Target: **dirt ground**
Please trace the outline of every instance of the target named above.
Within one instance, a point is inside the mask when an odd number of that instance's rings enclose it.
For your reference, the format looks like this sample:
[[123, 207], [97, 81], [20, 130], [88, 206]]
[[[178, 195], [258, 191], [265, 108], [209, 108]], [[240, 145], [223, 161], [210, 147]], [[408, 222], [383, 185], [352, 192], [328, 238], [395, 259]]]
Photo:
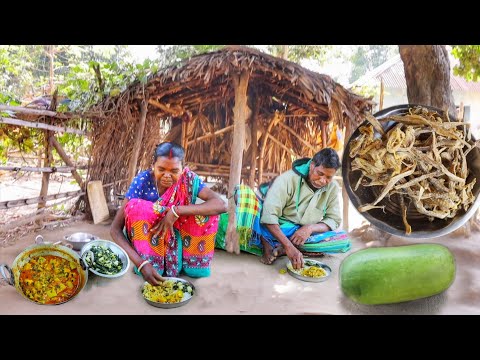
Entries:
[[[90, 273], [87, 284], [77, 296], [70, 301], [57, 306], [37, 305], [23, 298], [13, 287], [3, 282], [0, 286], [0, 314], [23, 314], [27, 315], [66, 314], [89, 315], [106, 314], [132, 314], [155, 315], [180, 314], [340, 314], [344, 315], [363, 314], [480, 314], [480, 269], [478, 265], [480, 257], [480, 240], [477, 232], [470, 237], [466, 239], [463, 235], [438, 238], [427, 241], [412, 241], [394, 237], [390, 238], [385, 245], [392, 246], [424, 242], [444, 244], [455, 254], [457, 270], [456, 278], [451, 287], [444, 293], [423, 299], [397, 304], [374, 306], [365, 306], [354, 303], [344, 296], [339, 287], [338, 271], [342, 259], [351, 253], [372, 244], [362, 241], [359, 237], [352, 237], [353, 248], [348, 253], [331, 255], [319, 258], [332, 268], [332, 277], [325, 282], [318, 283], [303, 282], [280, 272], [287, 262], [287, 257], [280, 258], [271, 266], [263, 265], [256, 256], [244, 253], [238, 255], [216, 250], [212, 266], [212, 274], [209, 278], [192, 279], [182, 276], [192, 281], [198, 292], [186, 306], [172, 309], [163, 309], [150, 306], [143, 300], [140, 290], [143, 280], [133, 273], [132, 265], [127, 273], [120, 278], [112, 279], [102, 278]], [[32, 244], [36, 235], [42, 234], [46, 241], [59, 241], [66, 235], [80, 231], [92, 233], [104, 239], [110, 239], [108, 224], [96, 225], [86, 222], [77, 222], [63, 228], [46, 229], [17, 238], [13, 244], [0, 248], [0, 262], [10, 266], [18, 254], [26, 247]], [[379, 239], [373, 244], [380, 245]]]

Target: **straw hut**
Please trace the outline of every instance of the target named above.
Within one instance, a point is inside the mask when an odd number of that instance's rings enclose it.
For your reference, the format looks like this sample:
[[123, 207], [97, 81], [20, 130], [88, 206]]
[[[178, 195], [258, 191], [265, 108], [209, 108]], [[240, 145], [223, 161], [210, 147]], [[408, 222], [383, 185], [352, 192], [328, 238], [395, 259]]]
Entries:
[[[226, 185], [229, 202], [229, 224], [234, 224], [235, 212], [231, 195], [235, 185], [242, 182], [255, 186], [289, 169], [294, 159], [312, 155], [329, 144], [330, 133], [335, 129], [349, 131], [362, 121], [364, 112], [371, 110], [372, 102], [347, 90], [327, 76], [306, 69], [297, 64], [246, 47], [230, 46], [217, 51], [195, 56], [179, 64], [163, 69], [148, 77], [144, 83], [135, 82], [119, 95], [107, 98], [91, 109], [93, 114], [92, 155], [88, 180], [101, 180], [104, 184], [113, 183], [109, 194], [121, 194], [125, 192], [131, 180], [138, 171], [151, 167], [152, 155], [155, 145], [166, 139], [178, 142], [186, 149], [186, 164], [198, 174], [218, 179]], [[233, 227], [228, 230], [226, 250], [239, 253]]]

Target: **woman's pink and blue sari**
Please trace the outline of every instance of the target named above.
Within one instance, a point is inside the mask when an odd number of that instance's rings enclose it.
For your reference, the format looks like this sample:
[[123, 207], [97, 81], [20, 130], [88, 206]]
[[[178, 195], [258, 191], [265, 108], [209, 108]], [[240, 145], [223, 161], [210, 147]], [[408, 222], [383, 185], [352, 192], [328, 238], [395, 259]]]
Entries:
[[182, 270], [187, 275], [193, 277], [206, 277], [210, 275], [210, 265], [213, 258], [215, 238], [218, 226], [218, 215], [208, 216], [197, 215], [193, 216], [180, 216], [173, 225], [174, 231], [167, 230], [162, 238], [150, 233], [150, 229], [165, 216], [168, 211], [173, 205], [177, 206], [194, 204], [197, 198], [200, 178], [186, 167], [176, 184], [170, 187], [156, 202], [135, 198], [129, 200], [125, 208], [125, 221], [127, 234], [133, 246], [141, 257], [145, 260], [149, 260], [160, 275], [171, 276], [177, 276]]

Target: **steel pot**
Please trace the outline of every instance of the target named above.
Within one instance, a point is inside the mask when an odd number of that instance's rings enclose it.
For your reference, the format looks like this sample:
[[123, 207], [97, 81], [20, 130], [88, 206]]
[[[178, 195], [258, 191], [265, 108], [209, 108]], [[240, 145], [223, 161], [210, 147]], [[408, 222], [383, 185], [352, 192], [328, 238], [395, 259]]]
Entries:
[[64, 236], [64, 241], [68, 242], [67, 243], [72, 245], [74, 250], [80, 251], [81, 250], [83, 246], [91, 241], [99, 239], [98, 238], [98, 237], [89, 233], [78, 232], [73, 234]]
[[[87, 266], [76, 252], [72, 250], [70, 244], [64, 245], [60, 242], [53, 243], [48, 243], [44, 242], [43, 238], [40, 234], [35, 240], [36, 244], [28, 247], [19, 254], [13, 262], [11, 268], [5, 264], [0, 264], [0, 273], [9, 284], [15, 287], [18, 293], [28, 300], [37, 304], [44, 305], [58, 305], [66, 302], [76, 297], [81, 290], [85, 287], [88, 279], [88, 275]], [[54, 304], [43, 304], [35, 301], [29, 298], [24, 294], [19, 281], [21, 272], [24, 266], [29, 262], [31, 258], [46, 255], [54, 255], [76, 263], [80, 278], [79, 284], [74, 294], [67, 300]]]
[[[419, 214], [411, 205], [407, 212], [413, 230], [410, 235], [406, 235], [399, 204], [394, 197], [385, 197], [378, 205], [386, 205], [385, 212], [381, 209], [374, 209], [361, 213], [371, 224], [383, 231], [396, 236], [423, 239], [429, 239], [448, 234], [464, 225], [475, 213], [480, 206], [480, 149], [475, 147], [467, 156], [467, 162], [470, 174], [467, 179], [467, 184], [475, 178], [476, 182], [472, 192], [476, 199], [466, 212], [458, 212], [454, 218], [436, 219], [430, 223], [424, 215]], [[360, 135], [359, 128], [363, 125], [367, 125], [369, 121], [365, 120], [353, 133], [344, 148], [342, 164], [342, 171], [343, 183], [350, 200], [356, 208], [363, 204], [369, 203], [375, 200], [379, 193], [375, 193], [375, 187], [367, 187], [359, 186], [357, 190], [353, 190], [361, 175], [360, 171], [351, 171], [351, 164], [352, 160], [349, 155], [352, 141]], [[372, 115], [379, 120], [390, 115], [403, 115], [412, 107], [419, 106], [415, 104], [403, 104], [384, 109]], [[382, 122], [383, 129], [387, 131], [397, 124], [393, 121]], [[442, 113], [442, 110], [431, 106], [421, 106]], [[476, 140], [472, 137], [470, 144], [474, 144]]]

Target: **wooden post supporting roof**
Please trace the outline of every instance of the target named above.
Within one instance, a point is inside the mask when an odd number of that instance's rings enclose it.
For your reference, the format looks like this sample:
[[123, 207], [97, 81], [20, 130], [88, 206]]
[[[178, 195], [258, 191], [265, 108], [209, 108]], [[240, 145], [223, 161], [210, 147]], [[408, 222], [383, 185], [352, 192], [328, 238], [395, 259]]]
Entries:
[[249, 76], [248, 72], [244, 70], [240, 76], [234, 74], [233, 81], [235, 94], [234, 117], [234, 125], [229, 178], [228, 195], [228, 224], [226, 236], [226, 251], [231, 252], [240, 253], [239, 238], [236, 228], [235, 202], [233, 196], [235, 186], [240, 183], [241, 177], [242, 161], [245, 143], [245, 123], [247, 119], [247, 92]]
[[131, 182], [135, 176], [138, 159], [140, 151], [141, 144], [143, 137], [146, 119], [148, 103], [144, 98], [141, 104], [141, 111], [138, 129], [137, 130], [133, 148], [132, 156], [130, 160], [129, 166], [128, 177], [129, 182]]
[[[349, 230], [349, 199], [348, 194], [345, 187], [345, 184], [342, 180], [342, 189], [343, 211], [343, 229], [348, 232]], [[345, 124], [345, 130], [344, 149], [346, 144], [347, 144], [352, 132], [351, 127], [351, 125], [350, 121], [346, 121]]]

